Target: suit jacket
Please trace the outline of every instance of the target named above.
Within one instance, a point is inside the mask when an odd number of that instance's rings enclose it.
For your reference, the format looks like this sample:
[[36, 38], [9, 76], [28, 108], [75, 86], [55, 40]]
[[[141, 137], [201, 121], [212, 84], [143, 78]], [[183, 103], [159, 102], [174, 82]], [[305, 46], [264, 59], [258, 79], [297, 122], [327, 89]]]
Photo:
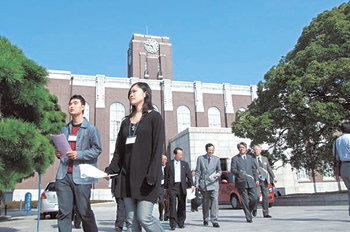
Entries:
[[[256, 187], [256, 181], [258, 180], [257, 167], [258, 169], [257, 164], [255, 160], [250, 155], [246, 154], [246, 160], [243, 160], [243, 159], [240, 153], [231, 159], [231, 171], [235, 176], [235, 183], [237, 188], [252, 188]], [[240, 178], [238, 174], [243, 172], [244, 173], [245, 173], [244, 177]]]
[[[268, 173], [269, 175], [265, 180], [265, 182], [269, 183], [273, 183], [273, 179], [275, 178], [274, 174], [267, 158], [267, 157], [260, 155], [262, 161], [263, 167]], [[259, 164], [258, 165], [259, 167]]]
[[[193, 183], [191, 171], [189, 167], [189, 164], [185, 161], [180, 160], [181, 174], [181, 187], [184, 194], [186, 195], [186, 191], [187, 187], [194, 186], [194, 183]], [[164, 188], [169, 190], [174, 186], [175, 182], [175, 175], [174, 160], [169, 161], [171, 162], [167, 162], [164, 172], [165, 174]]]
[[216, 190], [217, 192], [219, 189], [219, 178], [213, 178], [213, 174], [217, 173], [221, 174], [221, 170], [220, 161], [219, 157], [212, 155], [210, 160], [210, 164], [208, 161], [208, 155], [206, 154], [201, 156], [200, 155], [197, 159], [196, 172], [196, 180], [195, 178], [196, 185], [199, 185], [200, 189], [206, 191]]

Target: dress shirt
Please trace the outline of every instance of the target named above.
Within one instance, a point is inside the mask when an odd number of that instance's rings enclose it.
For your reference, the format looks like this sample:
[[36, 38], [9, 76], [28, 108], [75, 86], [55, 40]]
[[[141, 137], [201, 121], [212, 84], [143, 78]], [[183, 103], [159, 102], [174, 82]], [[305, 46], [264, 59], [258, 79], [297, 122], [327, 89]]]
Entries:
[[242, 160], [246, 160], [246, 154], [241, 154], [241, 157], [244, 159]]
[[165, 165], [162, 165], [162, 169], [163, 177], [161, 180], [161, 185], [164, 185], [164, 173]]
[[262, 160], [261, 161], [261, 156], [257, 156], [257, 162], [260, 167], [263, 167]]
[[335, 147], [334, 145], [333, 149], [334, 155], [335, 153], [335, 149], [341, 161], [350, 161], [350, 134], [346, 133], [345, 133], [338, 138], [337, 138], [335, 142]]
[[175, 178], [175, 183], [180, 182], [181, 182], [181, 162], [176, 160], [174, 160], [174, 164]]

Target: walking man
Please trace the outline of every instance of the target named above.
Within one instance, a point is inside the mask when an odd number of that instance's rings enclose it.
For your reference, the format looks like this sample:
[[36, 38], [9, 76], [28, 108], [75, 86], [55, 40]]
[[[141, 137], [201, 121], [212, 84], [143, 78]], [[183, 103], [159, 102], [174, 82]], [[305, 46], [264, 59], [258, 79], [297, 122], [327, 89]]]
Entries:
[[176, 226], [176, 222], [180, 228], [184, 228], [184, 224], [186, 217], [186, 199], [187, 191], [186, 193], [187, 186], [191, 186], [193, 192], [195, 189], [193, 182], [191, 173], [188, 162], [182, 161], [183, 155], [183, 149], [176, 147], [174, 150], [174, 159], [167, 163], [165, 170], [165, 189], [167, 189], [169, 200], [170, 226], [170, 230], [175, 230]]
[[91, 232], [96, 232], [98, 231], [93, 211], [91, 210], [90, 201], [91, 188], [92, 184], [97, 182], [97, 179], [93, 178], [81, 178], [79, 164], [90, 164], [96, 166], [98, 157], [102, 151], [100, 137], [98, 129], [87, 121], [83, 116], [83, 114], [85, 107], [85, 99], [80, 95], [75, 95], [70, 98], [68, 110], [72, 118], [72, 119], [67, 125], [62, 128], [61, 133], [65, 135], [70, 145], [72, 150], [64, 154], [56, 152], [56, 156], [60, 159], [60, 163], [56, 177], [56, 188], [57, 192], [59, 209], [58, 218], [58, 228], [60, 232], [68, 232], [72, 231], [72, 220], [73, 202], [75, 201], [78, 212], [82, 219], [82, 224], [84, 231]]
[[[202, 196], [202, 203], [203, 225], [207, 227], [209, 219], [211, 220], [213, 227], [220, 227], [218, 223], [218, 212], [219, 208], [218, 203], [219, 181], [219, 178], [221, 174], [221, 170], [220, 161], [219, 157], [213, 155], [215, 150], [214, 145], [208, 142], [205, 146], [207, 154], [197, 157], [196, 176], [196, 187], [200, 189]], [[209, 210], [210, 212], [210, 218], [209, 215]]]
[[[268, 188], [269, 183], [276, 183], [277, 181], [269, 163], [267, 157], [261, 155], [261, 148], [259, 145], [255, 145], [253, 149], [254, 153], [256, 157], [256, 161], [258, 166], [258, 170], [260, 171], [259, 176], [259, 181], [260, 191], [262, 195], [262, 205], [263, 217], [266, 218], [272, 218], [269, 214], [268, 190]], [[253, 211], [253, 215], [257, 213], [257, 204], [256, 203], [256, 207]]]
[[247, 154], [247, 144], [241, 141], [237, 146], [240, 153], [231, 159], [231, 171], [235, 176], [235, 185], [238, 190], [241, 197], [242, 204], [243, 210], [245, 214], [247, 223], [252, 223], [252, 217], [256, 215], [256, 205], [258, 201], [258, 197], [257, 195], [256, 188], [259, 183], [257, 171], [257, 165], [255, 161], [251, 156]]
[[[344, 122], [341, 126], [341, 131], [344, 133], [339, 137], [337, 138], [333, 146], [333, 152], [335, 157], [337, 161], [340, 161], [340, 173], [345, 185], [347, 187], [348, 191], [349, 207], [348, 211], [350, 217], [350, 163], [350, 122]], [[336, 173], [336, 175], [339, 175], [339, 173]]]

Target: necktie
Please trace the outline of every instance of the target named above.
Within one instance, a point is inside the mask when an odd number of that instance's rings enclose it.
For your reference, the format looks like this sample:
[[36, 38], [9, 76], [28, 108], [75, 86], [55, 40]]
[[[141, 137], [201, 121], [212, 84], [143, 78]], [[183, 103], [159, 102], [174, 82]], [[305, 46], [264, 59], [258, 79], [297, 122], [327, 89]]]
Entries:
[[210, 155], [208, 158], [208, 164], [210, 164]]
[[261, 161], [261, 157], [259, 157], [258, 160], [259, 166], [262, 167], [263, 167], [263, 165]]

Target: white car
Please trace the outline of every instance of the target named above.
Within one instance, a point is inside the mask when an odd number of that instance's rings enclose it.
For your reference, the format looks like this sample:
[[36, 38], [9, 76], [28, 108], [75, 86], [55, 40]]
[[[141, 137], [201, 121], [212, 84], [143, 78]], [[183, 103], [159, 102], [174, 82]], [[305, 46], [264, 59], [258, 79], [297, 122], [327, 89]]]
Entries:
[[46, 215], [48, 215], [49, 214], [52, 219], [55, 219], [58, 213], [58, 201], [55, 186], [55, 182], [53, 181], [51, 182], [49, 182], [44, 191], [41, 195], [40, 217], [40, 219], [45, 219]]

